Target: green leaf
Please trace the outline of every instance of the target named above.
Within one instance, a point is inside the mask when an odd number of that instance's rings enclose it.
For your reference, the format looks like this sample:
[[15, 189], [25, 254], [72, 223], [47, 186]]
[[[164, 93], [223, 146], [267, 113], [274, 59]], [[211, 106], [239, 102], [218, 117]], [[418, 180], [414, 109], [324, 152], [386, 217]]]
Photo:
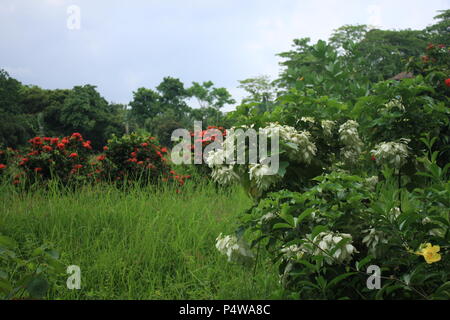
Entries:
[[43, 297], [46, 293], [49, 287], [48, 283], [44, 278], [40, 277], [34, 277], [28, 284], [26, 288], [27, 290], [33, 298], [39, 299]]

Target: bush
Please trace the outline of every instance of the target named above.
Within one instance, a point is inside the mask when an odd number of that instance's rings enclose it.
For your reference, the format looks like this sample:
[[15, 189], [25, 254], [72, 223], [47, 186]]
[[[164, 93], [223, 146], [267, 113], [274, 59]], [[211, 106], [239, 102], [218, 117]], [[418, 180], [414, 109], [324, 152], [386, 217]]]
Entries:
[[75, 133], [70, 136], [61, 139], [48, 137], [36, 137], [29, 140], [30, 147], [25, 149], [26, 155], [21, 158], [18, 165], [21, 170], [20, 174], [14, 178], [14, 184], [20, 183], [20, 177], [24, 177], [25, 184], [32, 184], [36, 182], [44, 182], [51, 179], [57, 179], [64, 184], [71, 182], [81, 181], [86, 179], [87, 174], [91, 169], [88, 164], [88, 160], [92, 149], [90, 141], [85, 141], [80, 133]]
[[110, 181], [112, 180], [124, 182], [139, 181], [142, 185], [149, 184], [156, 184], [160, 182], [173, 181], [183, 186], [186, 176], [178, 175], [175, 171], [171, 169], [169, 161], [167, 157], [168, 153], [167, 148], [160, 146], [156, 138], [135, 134], [130, 134], [120, 138], [115, 136], [108, 140], [108, 144], [104, 148], [104, 154], [98, 156], [95, 173], [99, 179]]

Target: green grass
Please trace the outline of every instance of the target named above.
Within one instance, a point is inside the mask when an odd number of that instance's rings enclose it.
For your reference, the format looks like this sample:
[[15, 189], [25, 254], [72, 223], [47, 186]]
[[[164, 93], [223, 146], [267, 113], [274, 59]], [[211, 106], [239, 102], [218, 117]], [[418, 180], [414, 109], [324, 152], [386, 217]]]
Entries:
[[261, 299], [274, 298], [274, 292], [278, 291], [278, 280], [274, 267], [267, 263], [260, 262], [253, 278], [253, 268], [229, 263], [215, 248], [215, 239], [219, 233], [233, 233], [239, 215], [252, 203], [239, 189], [226, 192], [217, 190], [210, 184], [196, 185], [192, 182], [185, 185], [180, 195], [170, 188], [133, 188], [125, 192], [108, 185], [87, 186], [76, 192], [62, 192], [57, 188], [27, 192], [18, 192], [9, 186], [0, 187], [0, 232], [22, 243], [38, 246], [44, 243], [49, 244], [61, 254], [61, 261], [66, 265], [78, 265], [81, 269], [81, 290], [67, 290], [64, 278], [49, 291], [48, 299]]

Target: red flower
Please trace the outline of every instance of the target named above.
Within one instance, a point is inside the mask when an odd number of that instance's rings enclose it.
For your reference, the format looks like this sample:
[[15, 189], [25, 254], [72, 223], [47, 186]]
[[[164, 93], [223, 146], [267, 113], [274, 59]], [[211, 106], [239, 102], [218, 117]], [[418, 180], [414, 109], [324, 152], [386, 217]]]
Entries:
[[439, 44], [438, 47], [442, 49], [443, 48], [445, 48], [445, 45], [443, 44]]
[[59, 140], [58, 138], [52, 138], [51, 140], [51, 144], [58, 144]]
[[61, 143], [66, 144], [70, 143], [68, 142], [70, 141], [66, 138], [63, 138], [61, 141]]
[[104, 146], [103, 149], [105, 151], [107, 151], [109, 148], [106, 146]]
[[5, 169], [7, 166], [4, 164], [0, 164], [0, 169]]
[[73, 168], [77, 170], [82, 168], [84, 166], [80, 164], [76, 164], [76, 166], [75, 164]]
[[166, 153], [167, 153], [167, 148], [163, 147], [162, 149], [161, 147], [161, 152]]
[[138, 165], [143, 165], [145, 163], [142, 161], [137, 162]]
[[44, 147], [43, 145], [43, 150], [49, 152], [53, 150], [54, 149], [50, 146], [46, 145]]
[[105, 155], [101, 155], [97, 157], [97, 160], [99, 161], [103, 161], [107, 158], [106, 157]]
[[127, 160], [130, 162], [136, 163], [138, 160], [135, 158], [131, 158]]
[[59, 149], [64, 149], [65, 145], [64, 143], [58, 143], [57, 146]]
[[42, 170], [42, 168], [38, 167], [34, 169], [35, 172], [38, 173], [36, 172], [41, 172]]
[[19, 184], [21, 182], [18, 180], [14, 180], [13, 183], [15, 185]]
[[68, 156], [71, 158], [75, 158], [78, 157], [78, 154], [76, 153], [72, 153]]
[[427, 47], [426, 49], [429, 50], [433, 48], [434, 48], [434, 46], [431, 42]]
[[148, 143], [142, 143], [141, 146], [143, 147], [147, 147], [148, 145]]
[[450, 78], [447, 78], [445, 81], [446, 86], [449, 87], [450, 87]]
[[91, 149], [92, 149], [92, 146], [89, 144], [92, 142], [88, 141], [85, 141], [87, 142], [83, 142], [83, 144], [82, 144], [84, 148]]
[[137, 157], [137, 153], [136, 152], [132, 152], [131, 155], [134, 159], [135, 158]]
[[371, 157], [372, 162], [373, 161], [377, 160], [376, 159], [376, 158], [373, 154]]
[[77, 140], [82, 140], [82, 135], [79, 133], [73, 133], [71, 137], [72, 138], [79, 139]]

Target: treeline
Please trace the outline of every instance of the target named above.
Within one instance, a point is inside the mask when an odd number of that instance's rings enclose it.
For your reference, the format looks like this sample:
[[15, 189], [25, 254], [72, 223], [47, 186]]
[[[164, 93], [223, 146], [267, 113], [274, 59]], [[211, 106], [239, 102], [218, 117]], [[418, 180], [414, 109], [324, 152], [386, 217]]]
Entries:
[[[28, 86], [9, 76], [6, 71], [0, 69], [0, 144], [15, 148], [22, 145], [33, 136], [63, 136], [75, 132], [80, 132], [83, 136], [92, 141], [92, 146], [97, 149], [103, 146], [112, 134], [121, 135], [128, 132], [144, 130], [158, 136], [162, 144], [169, 145], [171, 132], [176, 128], [192, 126], [193, 120], [202, 120], [206, 124], [218, 124], [223, 121], [224, 115], [221, 109], [224, 105], [235, 103], [230, 94], [225, 88], [216, 88], [211, 81], [200, 83], [195, 82], [187, 89], [179, 79], [167, 77], [154, 89], [140, 88], [133, 93], [133, 99], [128, 106], [121, 104], [110, 103], [103, 98], [93, 85], [76, 86], [72, 89], [64, 89], [48, 90], [35, 86]], [[202, 108], [193, 108], [188, 105], [187, 101], [195, 97]]]
[[[355, 104], [358, 98], [367, 96], [375, 83], [392, 78], [412, 77], [419, 69], [416, 64], [417, 58], [428, 59], [424, 49], [431, 43], [448, 48], [450, 41], [450, 10], [445, 10], [435, 17], [435, 23], [423, 30], [385, 30], [373, 29], [366, 25], [347, 25], [335, 30], [328, 42], [322, 40], [312, 45], [309, 38], [295, 39], [292, 51], [280, 53], [282, 70], [278, 79], [271, 81], [268, 77], [262, 76], [240, 81], [240, 86], [249, 94], [239, 104], [234, 112], [225, 115], [221, 110], [225, 105], [237, 103], [225, 88], [217, 88], [210, 80], [202, 83], [194, 82], [187, 88], [179, 79], [167, 77], [154, 89], [140, 88], [133, 92], [133, 100], [127, 105], [111, 103], [103, 98], [93, 85], [76, 86], [71, 89], [46, 90], [36, 86], [24, 85], [0, 68], [0, 145], [18, 148], [33, 136], [65, 136], [78, 131], [87, 139], [91, 140], [94, 148], [99, 149], [112, 134], [121, 135], [128, 132], [145, 131], [157, 136], [163, 145], [169, 146], [171, 132], [178, 127], [191, 128], [194, 120], [202, 120], [204, 125], [230, 126], [237, 122], [242, 123], [256, 115], [272, 111], [277, 104], [277, 97], [293, 90], [307, 95], [326, 96], [350, 104]], [[188, 105], [192, 99], [196, 100], [199, 108]]]

